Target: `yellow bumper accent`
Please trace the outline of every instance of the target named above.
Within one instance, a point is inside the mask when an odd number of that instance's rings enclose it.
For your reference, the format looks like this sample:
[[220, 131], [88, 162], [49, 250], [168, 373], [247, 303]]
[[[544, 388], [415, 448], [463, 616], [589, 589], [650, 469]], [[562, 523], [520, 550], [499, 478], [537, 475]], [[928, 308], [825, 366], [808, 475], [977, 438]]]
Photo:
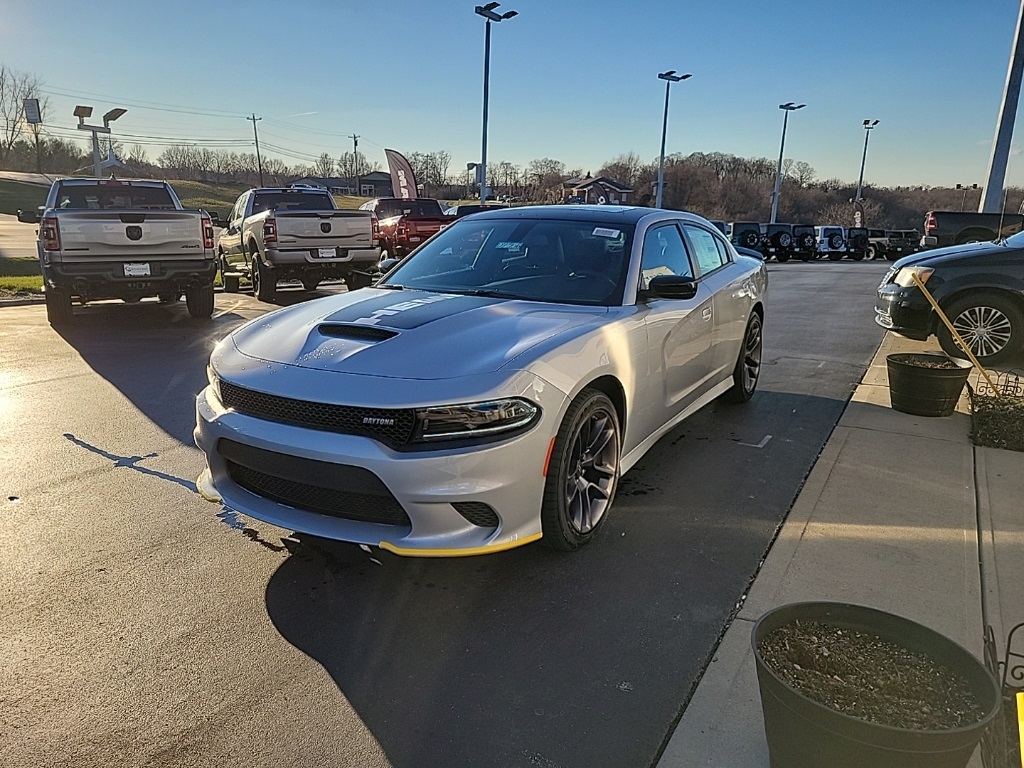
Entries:
[[398, 555], [413, 557], [457, 557], [470, 556], [494, 553], [522, 546], [540, 539], [543, 533], [538, 533], [515, 540], [486, 546], [462, 549], [452, 548], [443, 548], [433, 549], [400, 547], [385, 541], [381, 541], [378, 546], [383, 549]]

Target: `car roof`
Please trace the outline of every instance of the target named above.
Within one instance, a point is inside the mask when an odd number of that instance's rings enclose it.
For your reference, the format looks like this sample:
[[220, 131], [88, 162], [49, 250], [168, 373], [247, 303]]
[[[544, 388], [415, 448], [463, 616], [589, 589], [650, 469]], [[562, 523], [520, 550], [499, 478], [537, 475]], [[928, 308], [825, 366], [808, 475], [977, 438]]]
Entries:
[[474, 221], [489, 218], [511, 218], [520, 219], [543, 218], [553, 220], [581, 220], [601, 222], [616, 222], [624, 224], [635, 224], [646, 217], [655, 216], [669, 218], [675, 216], [698, 220], [697, 215], [683, 211], [671, 211], [663, 209], [633, 206], [597, 205], [538, 205], [510, 208], [501, 208], [491, 211], [483, 211], [473, 214]]

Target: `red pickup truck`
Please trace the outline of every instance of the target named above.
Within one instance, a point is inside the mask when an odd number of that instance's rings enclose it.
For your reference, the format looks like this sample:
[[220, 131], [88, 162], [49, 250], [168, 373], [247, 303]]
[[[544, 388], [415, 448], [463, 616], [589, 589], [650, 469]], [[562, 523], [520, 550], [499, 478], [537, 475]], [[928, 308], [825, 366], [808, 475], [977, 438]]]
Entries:
[[435, 199], [425, 198], [410, 199], [394, 198], [377, 198], [362, 205], [360, 209], [372, 211], [376, 215], [381, 251], [380, 257], [382, 261], [388, 258], [402, 258], [440, 230], [452, 223], [453, 218], [445, 215], [439, 201]]

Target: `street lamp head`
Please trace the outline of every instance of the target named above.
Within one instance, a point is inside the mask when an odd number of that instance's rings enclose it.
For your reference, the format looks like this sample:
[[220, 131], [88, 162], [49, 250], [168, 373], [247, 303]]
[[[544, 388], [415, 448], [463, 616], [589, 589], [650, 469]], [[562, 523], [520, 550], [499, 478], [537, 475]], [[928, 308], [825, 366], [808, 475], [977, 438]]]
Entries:
[[671, 82], [678, 82], [692, 77], [692, 74], [686, 73], [688, 74], [677, 75], [675, 74], [676, 70], [670, 70], [659, 74], [657, 78]]
[[106, 125], [124, 115], [127, 111], [127, 109], [121, 108], [114, 108], [107, 112], [103, 117], [104, 125]]
[[92, 106], [78, 105], [73, 112], [74, 116], [82, 120], [91, 116], [93, 110]]
[[511, 10], [504, 13], [501, 17], [503, 20], [512, 18], [518, 15], [518, 12], [514, 10]]
[[863, 127], [867, 130], [869, 130], [876, 126], [880, 121], [876, 119], [876, 120], [865, 119], [863, 122]]
[[800, 104], [798, 105], [793, 102], [788, 102], [780, 105], [779, 104], [779, 108], [788, 111], [794, 111], [803, 108], [807, 106], [806, 104]]
[[501, 3], [495, 2], [491, 2], [484, 5], [475, 7], [475, 13], [483, 17], [489, 21], [499, 22], [502, 20], [511, 18], [518, 15], [517, 11], [511, 10], [501, 14], [496, 13], [495, 9], [499, 7]]

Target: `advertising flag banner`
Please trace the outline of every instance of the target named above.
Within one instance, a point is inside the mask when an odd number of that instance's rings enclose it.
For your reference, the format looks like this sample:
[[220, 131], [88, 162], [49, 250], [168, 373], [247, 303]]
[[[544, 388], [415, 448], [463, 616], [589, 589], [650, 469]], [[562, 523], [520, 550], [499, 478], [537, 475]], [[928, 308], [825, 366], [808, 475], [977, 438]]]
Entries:
[[400, 153], [391, 149], [384, 149], [387, 159], [392, 180], [392, 191], [394, 196], [404, 199], [417, 199], [417, 185], [414, 173], [407, 159]]

